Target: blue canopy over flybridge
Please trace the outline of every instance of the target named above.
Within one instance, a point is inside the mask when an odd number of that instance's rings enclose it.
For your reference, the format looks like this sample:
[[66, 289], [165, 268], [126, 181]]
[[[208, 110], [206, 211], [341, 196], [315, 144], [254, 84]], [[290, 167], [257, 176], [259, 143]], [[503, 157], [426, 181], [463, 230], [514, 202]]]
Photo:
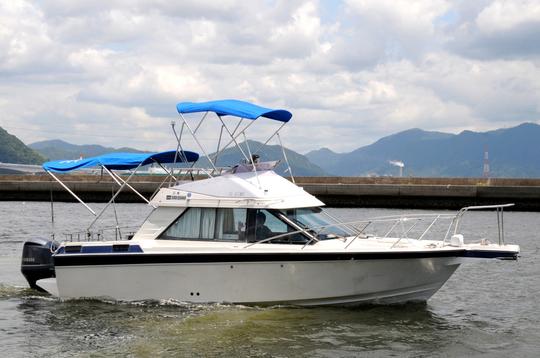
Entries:
[[152, 153], [110, 153], [99, 156], [74, 160], [60, 160], [47, 162], [43, 164], [43, 170], [55, 172], [67, 172], [80, 169], [101, 166], [114, 170], [126, 170], [136, 168], [140, 166], [150, 164], [155, 162], [166, 163], [194, 162], [198, 160], [199, 156], [197, 153], [188, 151], [178, 151], [173, 150], [164, 152]]
[[281, 109], [272, 109], [266, 108], [246, 102], [238, 100], [230, 100], [221, 100], [197, 103], [189, 102], [182, 102], [177, 104], [177, 109], [179, 113], [215, 112], [217, 114], [221, 116], [228, 115], [255, 120], [260, 117], [263, 117], [283, 122], [287, 122], [293, 117], [291, 112]]

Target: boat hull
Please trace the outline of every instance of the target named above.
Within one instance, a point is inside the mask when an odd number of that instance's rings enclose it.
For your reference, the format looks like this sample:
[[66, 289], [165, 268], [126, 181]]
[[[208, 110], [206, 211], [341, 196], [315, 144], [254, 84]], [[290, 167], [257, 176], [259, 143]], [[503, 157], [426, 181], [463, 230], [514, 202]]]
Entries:
[[200, 303], [217, 302], [264, 305], [279, 304], [289, 304], [306, 306], [317, 305], [354, 305], [368, 303], [399, 303], [413, 301], [426, 301], [442, 286], [460, 265], [461, 257], [424, 257], [420, 258], [393, 259], [269, 262], [169, 263], [62, 266], [56, 266], [56, 281], [58, 295], [63, 298], [102, 298], [128, 301], [153, 299], [158, 300], [174, 299], [180, 301]]

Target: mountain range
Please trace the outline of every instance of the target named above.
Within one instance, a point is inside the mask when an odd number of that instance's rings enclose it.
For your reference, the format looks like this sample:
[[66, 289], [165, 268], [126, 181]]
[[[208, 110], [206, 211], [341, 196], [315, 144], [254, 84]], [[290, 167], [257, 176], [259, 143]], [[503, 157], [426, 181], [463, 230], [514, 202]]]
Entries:
[[76, 159], [82, 156], [85, 157], [91, 157], [113, 152], [121, 152], [142, 153], [143, 151], [128, 147], [118, 148], [105, 147], [100, 145], [78, 145], [69, 143], [58, 139], [53, 140], [48, 140], [32, 143], [27, 146], [40, 153], [49, 160]]
[[[285, 176], [290, 176], [287, 166], [283, 156], [283, 152], [280, 145], [264, 145], [258, 141], [248, 140], [246, 146], [246, 142], [239, 143], [247, 157], [250, 153], [260, 155], [260, 161], [268, 161], [279, 160], [280, 162], [274, 170], [279, 174]], [[322, 176], [329, 175], [322, 169], [309, 160], [305, 156], [298, 153], [287, 148], [284, 148], [285, 154], [291, 167], [292, 174], [298, 176]], [[217, 166], [227, 167], [238, 164], [244, 158], [236, 147], [230, 147], [223, 151], [219, 156], [217, 162]], [[200, 158], [200, 164], [204, 165], [208, 163], [207, 158]], [[212, 159], [215, 153], [211, 153], [210, 156]]]
[[404, 175], [420, 177], [480, 177], [483, 173], [484, 157], [487, 150], [491, 177], [540, 177], [540, 125], [532, 123], [524, 123], [515, 127], [483, 132], [464, 131], [458, 134], [425, 131], [420, 129], [412, 129], [382, 138], [374, 143], [347, 153], [336, 153], [326, 148], [313, 151], [306, 154], [309, 160], [316, 163], [327, 172], [343, 176], [392, 175], [396, 176], [400, 170], [389, 162], [394, 161], [402, 162], [404, 166]]
[[[464, 131], [456, 134], [411, 129], [382, 138], [371, 144], [346, 153], [338, 153], [326, 148], [315, 150], [303, 155], [289, 149], [285, 149], [293, 174], [299, 176], [397, 176], [400, 169], [391, 163], [404, 165], [403, 172], [404, 176], [429, 177], [481, 177], [487, 151], [491, 177], [540, 177], [540, 125], [533, 123], [524, 123], [515, 127], [483, 132]], [[0, 162], [39, 164], [46, 160], [73, 159], [99, 155], [110, 152], [143, 152], [132, 148], [110, 148], [97, 145], [77, 145], [58, 140], [51, 140], [33, 143], [27, 146], [14, 136], [0, 128]], [[260, 152], [262, 160], [282, 160], [276, 170], [282, 174], [289, 175], [280, 147], [276, 145], [265, 145]], [[219, 157], [218, 166], [227, 166], [236, 164], [243, 158], [236, 148], [228, 148]], [[248, 141], [249, 148], [252, 153], [262, 144], [258, 142]], [[198, 166], [204, 165], [204, 156]], [[244, 142], [245, 153], [249, 152]]]
[[[79, 145], [73, 144], [60, 140], [47, 140], [30, 144], [28, 146], [50, 160], [75, 159], [82, 157], [90, 157], [112, 152], [143, 152], [132, 148], [112, 148], [99, 145]], [[304, 156], [285, 147], [285, 151], [294, 175], [305, 176], [319, 176], [326, 175], [325, 171], [312, 163]], [[265, 145], [260, 152], [261, 160], [281, 160], [281, 162], [276, 168], [276, 172], [288, 176], [287, 166], [284, 162], [281, 147], [277, 145]], [[234, 147], [230, 147], [223, 151], [218, 158], [218, 166], [232, 166], [238, 163], [243, 158], [238, 150]], [[250, 150], [255, 151], [263, 144], [256, 141], [248, 141]], [[197, 166], [209, 167], [208, 161], [205, 157], [201, 157]], [[247, 154], [248, 150], [245, 143], [241, 143], [242, 147]], [[213, 153], [209, 155], [213, 157]]]

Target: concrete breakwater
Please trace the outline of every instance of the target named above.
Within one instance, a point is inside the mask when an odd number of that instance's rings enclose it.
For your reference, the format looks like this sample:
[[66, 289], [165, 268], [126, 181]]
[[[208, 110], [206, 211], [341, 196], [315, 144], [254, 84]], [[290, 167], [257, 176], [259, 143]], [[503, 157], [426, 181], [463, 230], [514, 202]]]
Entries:
[[[296, 177], [296, 183], [331, 207], [377, 207], [400, 208], [456, 209], [470, 205], [482, 205], [511, 202], [517, 204], [513, 210], [540, 211], [540, 179], [468, 178], [406, 178], [384, 177]], [[49, 201], [53, 197], [55, 201], [74, 201], [76, 200], [48, 175], [0, 175], [0, 201]], [[61, 180], [84, 200], [91, 202], [106, 202], [111, 198], [113, 190], [117, 190], [119, 186], [108, 177], [95, 175], [61, 175]], [[141, 175], [133, 178], [130, 184], [148, 198], [152, 195], [165, 179], [163, 176], [145, 176]], [[117, 198], [116, 202], [142, 202], [142, 200], [127, 187]]]

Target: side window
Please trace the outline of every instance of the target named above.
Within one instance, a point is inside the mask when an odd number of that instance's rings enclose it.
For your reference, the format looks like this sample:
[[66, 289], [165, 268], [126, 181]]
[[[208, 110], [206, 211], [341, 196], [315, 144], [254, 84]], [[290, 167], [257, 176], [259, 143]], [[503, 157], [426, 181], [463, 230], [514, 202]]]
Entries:
[[264, 213], [266, 218], [265, 224], [272, 232], [280, 234], [288, 232], [288, 225], [282, 221], [272, 214], [265, 210], [261, 210], [260, 212]]
[[[278, 217], [275, 211], [271, 211], [262, 209], [248, 209], [248, 222], [250, 223], [248, 231], [248, 241], [252, 242], [264, 240], [272, 237], [294, 232], [298, 231], [292, 227]], [[269, 243], [298, 243], [298, 244], [306, 242], [306, 238], [302, 234], [296, 233], [295, 234], [285, 235], [274, 240], [266, 241]]]
[[222, 208], [218, 209], [212, 208], [188, 208], [160, 237], [160, 239], [177, 240], [229, 240], [233, 241], [240, 240], [244, 240], [245, 236], [246, 209], [236, 209]]
[[219, 240], [245, 240], [246, 216], [246, 209], [219, 208], [216, 213], [216, 227], [215, 238]]

